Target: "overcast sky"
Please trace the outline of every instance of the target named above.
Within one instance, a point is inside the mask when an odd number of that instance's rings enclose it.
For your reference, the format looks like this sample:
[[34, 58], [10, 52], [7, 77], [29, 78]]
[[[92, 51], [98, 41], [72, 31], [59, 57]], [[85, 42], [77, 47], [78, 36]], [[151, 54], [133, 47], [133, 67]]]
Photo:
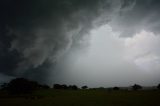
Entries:
[[0, 75], [0, 82], [4, 82], [17, 77], [23, 77], [38, 81], [41, 83], [51, 84], [56, 83], [75, 84], [79, 86], [86, 85], [93, 87], [97, 87], [102, 86], [106, 87], [115, 86], [129, 86], [137, 83], [146, 86], [152, 86], [160, 83], [160, 37], [160, 19], [159, 21], [160, 13], [160, 0], [44, 0], [2, 0], [0, 3]]

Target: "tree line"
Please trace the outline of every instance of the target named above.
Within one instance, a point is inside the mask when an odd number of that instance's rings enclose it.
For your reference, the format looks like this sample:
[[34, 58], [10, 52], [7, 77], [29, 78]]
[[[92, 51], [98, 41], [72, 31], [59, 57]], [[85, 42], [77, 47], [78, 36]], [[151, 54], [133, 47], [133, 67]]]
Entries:
[[[17, 79], [12, 79], [9, 83], [5, 83], [1, 85], [1, 90], [5, 90], [10, 94], [30, 94], [36, 90], [41, 89], [47, 89], [51, 88], [47, 85], [43, 85], [38, 83], [39, 82], [29, 80], [24, 78], [15, 78]], [[53, 89], [58, 89], [63, 90], [61, 89], [68, 90], [77, 90], [81, 88], [77, 88], [79, 87], [75, 85], [57, 84], [54, 84], [53, 87]], [[132, 90], [139, 90], [143, 88], [141, 85], [135, 84], [132, 87], [131, 85]], [[113, 87], [112, 90], [120, 90], [120, 88], [118, 87]], [[84, 85], [86, 86], [82, 86], [81, 89], [89, 89], [88, 88], [88, 86]], [[160, 89], [160, 84], [158, 84], [157, 87], [157, 89]]]
[[[46, 85], [39, 84], [38, 82], [30, 80], [23, 78], [15, 78], [17, 79], [13, 79], [8, 83], [3, 83], [1, 86], [1, 90], [9, 91], [7, 92], [10, 94], [30, 94], [36, 90], [41, 89], [47, 89], [51, 88], [50, 86]], [[77, 87], [79, 86], [73, 85], [68, 85], [68, 86], [64, 84], [60, 85], [62, 84], [54, 84], [53, 87], [53, 89], [65, 89], [72, 90], [76, 90], [81, 89]], [[88, 87], [86, 86], [82, 86], [81, 90], [82, 89], [87, 89]]]

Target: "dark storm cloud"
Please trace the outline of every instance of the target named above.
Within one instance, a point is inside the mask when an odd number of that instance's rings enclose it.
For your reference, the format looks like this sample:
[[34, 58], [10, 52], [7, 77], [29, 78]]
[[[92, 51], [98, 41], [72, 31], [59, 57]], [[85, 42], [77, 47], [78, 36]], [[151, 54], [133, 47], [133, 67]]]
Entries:
[[[155, 18], [160, 14], [157, 14], [160, 6], [158, 1], [146, 0], [147, 1], [123, 0], [1, 0], [0, 3], [0, 72], [9, 75], [21, 76], [25, 76], [39, 79], [48, 75], [50, 69], [54, 70], [54, 66], [63, 55], [70, 50], [74, 48], [80, 47], [80, 45], [83, 45], [82, 39], [93, 28], [109, 22], [116, 28], [114, 29], [119, 29], [129, 34], [135, 31], [138, 27], [139, 19], [144, 24], [140, 24], [144, 26], [146, 22], [143, 22], [143, 19], [149, 23], [157, 23], [151, 27], [146, 27], [150, 29], [154, 29], [159, 28], [158, 18]], [[150, 14], [155, 12], [152, 18]], [[115, 19], [116, 24], [111, 22]], [[131, 24], [134, 28], [130, 28]], [[117, 18], [113, 17], [116, 16]], [[133, 21], [136, 20], [136, 22]]]
[[[160, 25], [159, 16], [160, 18], [159, 10], [160, 12], [160, 1], [158, 0], [135, 0], [132, 6], [126, 11], [121, 12], [121, 15], [119, 15], [110, 23], [113, 28], [114, 29], [119, 31], [120, 33], [121, 31], [121, 36], [132, 36], [136, 33], [140, 32], [142, 30], [146, 30], [151, 31], [155, 33], [159, 33]], [[126, 5], [126, 3], [123, 4]]]
[[109, 12], [114, 11], [113, 5], [116, 3], [106, 0], [63, 0], [2, 0], [0, 3], [0, 16], [1, 14], [0, 21], [0, 53], [1, 51], [0, 58], [0, 69], [1, 73], [4, 73], [10, 75], [27, 75], [28, 72], [39, 73], [34, 70], [41, 70], [46, 71], [47, 69], [42, 67], [50, 66], [45, 63], [50, 63], [55, 64], [58, 59], [76, 42], [77, 43], [83, 36], [85, 34], [96, 25], [94, 24], [96, 23], [100, 24], [101, 20], [100, 18], [105, 16], [106, 20], [108, 20], [106, 13], [109, 15]]

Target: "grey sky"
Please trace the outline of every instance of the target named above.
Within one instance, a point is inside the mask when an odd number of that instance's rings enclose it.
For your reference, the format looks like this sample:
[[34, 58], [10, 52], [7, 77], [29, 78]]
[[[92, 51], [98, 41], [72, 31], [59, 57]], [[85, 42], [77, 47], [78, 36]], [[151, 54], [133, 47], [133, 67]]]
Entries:
[[0, 79], [6, 79], [16, 77], [24, 77], [38, 81], [41, 83], [46, 83], [50, 84], [57, 83], [62, 83], [82, 85], [86, 84], [90, 86], [112, 86], [116, 85], [121, 86], [128, 86], [134, 83], [138, 83], [144, 85], [154, 85], [160, 82], [159, 76], [160, 72], [160, 51], [159, 47], [160, 43], [160, 34], [159, 30], [160, 26], [159, 16], [160, 4], [159, 0], [84, 0], [86, 1], [78, 0], [45, 0], [47, 1], [39, 0], [25, 1], [17, 0], [9, 0], [5, 1], [1, 1], [0, 10], [1, 17], [0, 18], [0, 75], [4, 77]]
[[159, 67], [160, 61], [160, 57], [158, 47], [160, 43], [160, 37], [156, 35], [155, 35], [151, 32], [147, 32], [143, 30], [139, 33], [136, 34], [131, 37], [120, 37], [120, 34], [113, 31], [111, 27], [109, 25], [105, 25], [96, 29], [91, 31], [90, 36], [89, 45], [86, 51], [82, 53], [78, 53], [75, 57], [74, 55], [76, 54], [70, 54], [70, 56], [67, 61], [68, 63], [64, 62], [64, 67], [60, 67], [61, 70], [67, 70], [64, 72], [59, 74], [59, 79], [53, 82], [62, 83], [69, 83], [67, 84], [78, 83], [79, 85], [83, 85], [86, 84], [91, 86], [92, 87], [103, 86], [108, 87], [117, 85], [118, 86], [129, 86], [133, 84], [133, 83], [137, 83], [141, 84], [145, 86], [155, 85], [159, 83], [159, 79], [160, 71], [159, 73], [160, 65]]

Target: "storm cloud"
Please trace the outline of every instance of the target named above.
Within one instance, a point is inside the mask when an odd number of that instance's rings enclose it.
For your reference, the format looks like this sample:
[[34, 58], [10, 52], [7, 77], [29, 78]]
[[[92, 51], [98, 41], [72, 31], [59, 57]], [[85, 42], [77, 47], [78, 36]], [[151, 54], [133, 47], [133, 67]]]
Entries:
[[[158, 17], [160, 16], [159, 14], [160, 6], [160, 1], [156, 0], [137, 0], [133, 2], [132, 5], [129, 6], [129, 9], [128, 7], [126, 12], [126, 10], [124, 10], [120, 13], [121, 14], [116, 16], [118, 17], [114, 17], [114, 18], [110, 23], [113, 29], [120, 32], [122, 37], [128, 37], [132, 36], [136, 33], [138, 33], [142, 30], [145, 30], [153, 32], [157, 34], [159, 33], [160, 26], [160, 22]], [[125, 5], [127, 5], [126, 3]]]
[[104, 24], [101, 21], [107, 22], [112, 12], [117, 11], [114, 7], [115, 3], [110, 1], [100, 0], [87, 0], [83, 1], [79, 0], [67, 0], [69, 1], [61, 0], [49, 0], [45, 1], [41, 0], [34, 0], [30, 1], [26, 0], [9, 0], [5, 1], [1, 1], [0, 11], [1, 15], [0, 22], [1, 23], [0, 28], [1, 37], [0, 41], [1, 51], [1, 57], [0, 55], [1, 65], [0, 63], [1, 72], [10, 75], [24, 75], [27, 70], [31, 70], [35, 69], [39, 67], [43, 67], [44, 64], [49, 63], [53, 63], [57, 62], [60, 57], [68, 50], [69, 50], [74, 43], [78, 43], [84, 35], [88, 33], [89, 30], [96, 26], [96, 24]]
[[[0, 71], [3, 75], [7, 75], [17, 77], [25, 77], [38, 80], [38, 81], [42, 80], [45, 81], [48, 76], [52, 73], [55, 81], [57, 77], [57, 73], [64, 73], [56, 67], [65, 67], [66, 63], [69, 63], [68, 58], [72, 58], [72, 63], [74, 63], [74, 56], [77, 58], [78, 55], [83, 53], [83, 50], [88, 48], [90, 45], [89, 41], [91, 36], [91, 31], [100, 27], [107, 24], [111, 27], [113, 31], [119, 33], [119, 38], [123, 38], [133, 37], [133, 39], [129, 41], [133, 42], [134, 36], [144, 30], [155, 33], [158, 36], [160, 25], [159, 17], [160, 3], [158, 0], [95, 0], [2, 0], [0, 3], [0, 67]], [[76, 55], [77, 51], [79, 53]], [[65, 68], [63, 71], [65, 72]]]

